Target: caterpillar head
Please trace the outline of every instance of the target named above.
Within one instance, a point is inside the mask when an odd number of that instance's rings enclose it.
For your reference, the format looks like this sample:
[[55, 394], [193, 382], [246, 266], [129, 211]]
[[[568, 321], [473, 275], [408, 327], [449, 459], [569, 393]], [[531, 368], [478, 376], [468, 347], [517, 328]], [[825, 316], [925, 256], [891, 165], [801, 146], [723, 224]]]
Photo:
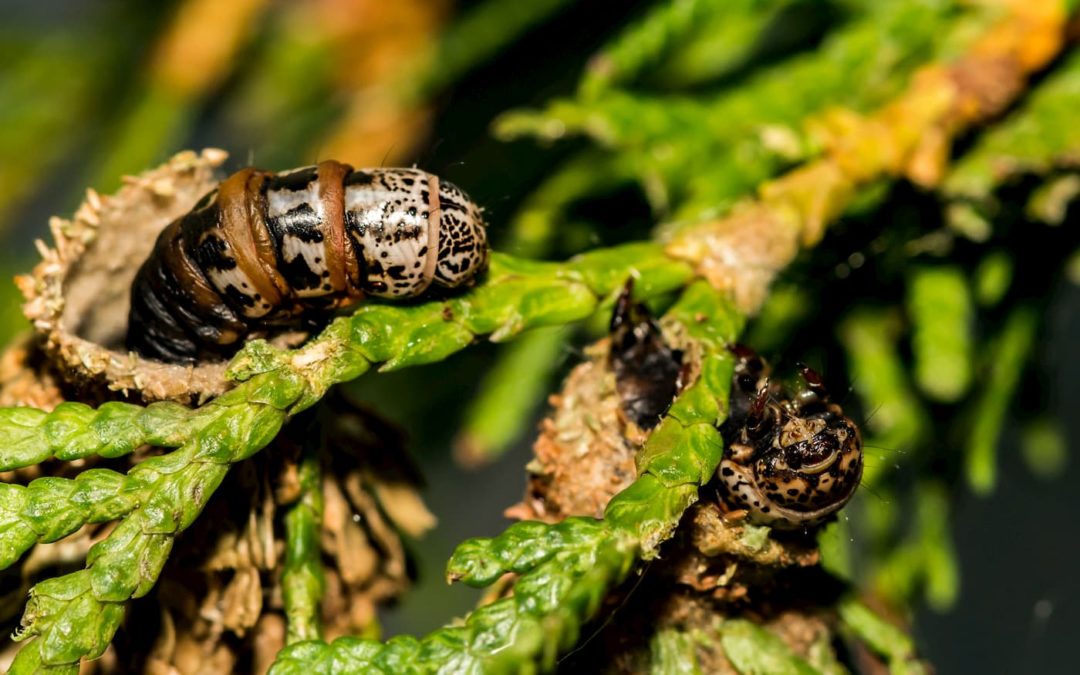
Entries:
[[480, 209], [462, 190], [452, 183], [439, 181], [439, 248], [433, 282], [439, 285], [452, 288], [467, 283], [486, 269], [488, 261], [488, 250], [486, 228]]
[[718, 472], [728, 505], [746, 511], [750, 521], [780, 529], [796, 529], [819, 524], [849, 501], [858, 485], [862, 475], [862, 442], [858, 428], [826, 394], [820, 376], [809, 368], [802, 369], [808, 386], [792, 398], [787, 398], [780, 389], [769, 384], [766, 369], [756, 355], [752, 359], [740, 358], [732, 393], [732, 416], [722, 429], [727, 447]]

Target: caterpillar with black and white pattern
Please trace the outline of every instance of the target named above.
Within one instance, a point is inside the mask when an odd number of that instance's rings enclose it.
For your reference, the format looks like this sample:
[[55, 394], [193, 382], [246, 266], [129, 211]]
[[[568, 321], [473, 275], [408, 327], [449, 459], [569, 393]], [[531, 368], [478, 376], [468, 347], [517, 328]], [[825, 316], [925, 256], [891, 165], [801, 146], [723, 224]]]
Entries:
[[126, 344], [129, 349], [145, 357], [173, 363], [191, 363], [204, 358], [221, 358], [236, 350], [251, 333], [294, 324], [310, 311], [331, 311], [370, 296], [381, 298], [414, 298], [435, 286], [451, 288], [469, 284], [486, 268], [489, 256], [485, 225], [479, 208], [457, 187], [423, 171], [411, 168], [357, 169], [334, 160], [280, 174], [249, 168], [234, 173], [163, 230], [133, 282]]

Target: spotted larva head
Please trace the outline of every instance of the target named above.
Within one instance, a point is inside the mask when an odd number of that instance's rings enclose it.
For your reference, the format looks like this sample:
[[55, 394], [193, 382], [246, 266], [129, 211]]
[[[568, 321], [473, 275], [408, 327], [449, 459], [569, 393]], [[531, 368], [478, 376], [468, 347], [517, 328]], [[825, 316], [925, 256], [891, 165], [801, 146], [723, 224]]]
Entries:
[[452, 183], [439, 181], [439, 247], [433, 283], [446, 287], [455, 287], [469, 282], [487, 267], [489, 253], [486, 234], [486, 227], [479, 208], [462, 190]]
[[769, 384], [766, 368], [760, 358], [737, 353], [743, 359], [737, 368], [732, 393], [732, 418], [721, 428], [727, 446], [718, 473], [729, 508], [745, 511], [752, 522], [782, 529], [795, 529], [819, 524], [849, 501], [858, 486], [862, 472], [862, 443], [858, 428], [826, 394], [819, 375], [808, 368], [802, 369], [808, 387], [789, 399], [779, 387]]
[[747, 443], [732, 443], [721, 464], [720, 476], [725, 486], [729, 505], [737, 509], [746, 509], [751, 521], [781, 529], [792, 529], [816, 525], [843, 506], [853, 495], [862, 475], [862, 448], [858, 430], [849, 419], [831, 412], [823, 412], [811, 417], [789, 419], [781, 423], [765, 438]]

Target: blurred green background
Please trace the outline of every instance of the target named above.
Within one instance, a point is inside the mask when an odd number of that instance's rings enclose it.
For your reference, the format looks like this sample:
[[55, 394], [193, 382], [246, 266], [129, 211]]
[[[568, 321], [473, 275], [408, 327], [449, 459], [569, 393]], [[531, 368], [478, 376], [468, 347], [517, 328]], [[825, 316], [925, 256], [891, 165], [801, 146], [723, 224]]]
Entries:
[[[104, 192], [182, 148], [221, 147], [232, 153], [228, 166], [285, 169], [329, 157], [361, 166], [416, 164], [460, 185], [485, 207], [496, 247], [521, 255], [560, 258], [594, 246], [648, 237], [651, 229], [721, 213], [757, 185], [818, 152], [802, 122], [831, 104], [871, 110], [902, 89], [914, 67], [956, 54], [997, 12], [992, 3], [898, 0], [675, 2], [378, 0], [218, 1], [6, 0], [0, 3], [0, 269], [7, 278], [32, 266], [50, 215], [71, 213], [89, 186]], [[822, 370], [835, 391], [853, 387], [844, 405], [869, 427], [867, 487], [831, 534], [837, 562], [858, 584], [899, 607], [912, 603], [918, 644], [941, 672], [1069, 672], [1080, 615], [1077, 467], [1080, 391], [1080, 290], [1061, 273], [1078, 243], [1075, 209], [1066, 198], [1057, 226], [1033, 225], [1040, 192], [1067, 185], [1072, 169], [1037, 165], [1016, 180], [985, 185], [977, 200], [950, 197], [949, 189], [978, 172], [958, 164], [951, 184], [934, 196], [902, 184], [870, 189], [820, 247], [787, 271], [748, 341], [789, 372], [800, 359]], [[581, 359], [580, 347], [599, 334], [594, 329], [543, 332], [507, 346], [480, 345], [443, 364], [363, 378], [354, 392], [409, 430], [412, 451], [430, 483], [427, 497], [441, 525], [415, 548], [420, 579], [412, 594], [384, 615], [385, 634], [426, 632], [473, 605], [476, 592], [442, 582], [442, 566], [457, 541], [503, 530], [502, 510], [521, 498], [532, 430], [561, 375]], [[1072, 103], [1080, 102], [1076, 58], [1064, 58], [1025, 104], [1067, 107], [1037, 134], [1062, 152], [1077, 151]], [[24, 330], [13, 284], [0, 284], [0, 336]], [[975, 165], [993, 142], [966, 137], [957, 153]]]

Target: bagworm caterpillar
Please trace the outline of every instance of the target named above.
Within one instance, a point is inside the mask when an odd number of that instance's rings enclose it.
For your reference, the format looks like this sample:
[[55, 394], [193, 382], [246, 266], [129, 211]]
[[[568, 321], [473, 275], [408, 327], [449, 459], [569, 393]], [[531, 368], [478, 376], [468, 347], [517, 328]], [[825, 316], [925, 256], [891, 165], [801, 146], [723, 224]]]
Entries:
[[718, 473], [725, 492], [724, 499], [731, 508], [746, 510], [750, 521], [782, 529], [798, 529], [820, 524], [850, 500], [860, 482], [863, 464], [862, 442], [858, 427], [828, 395], [820, 375], [809, 367], [801, 368], [806, 387], [792, 397], [769, 378], [769, 369], [765, 361], [744, 346], [736, 346], [732, 349], [737, 359], [728, 419], [721, 428], [726, 447]]
[[419, 296], [433, 285], [448, 288], [469, 284], [487, 266], [488, 252], [485, 226], [478, 207], [457, 187], [419, 169], [356, 169], [333, 160], [282, 174], [247, 168], [233, 174], [160, 233], [152, 252], [138, 272], [132, 287], [126, 347], [144, 356], [170, 362], [192, 362], [200, 358], [227, 356], [251, 333], [294, 324], [308, 312], [327, 311], [353, 304], [364, 297], [409, 298]]

